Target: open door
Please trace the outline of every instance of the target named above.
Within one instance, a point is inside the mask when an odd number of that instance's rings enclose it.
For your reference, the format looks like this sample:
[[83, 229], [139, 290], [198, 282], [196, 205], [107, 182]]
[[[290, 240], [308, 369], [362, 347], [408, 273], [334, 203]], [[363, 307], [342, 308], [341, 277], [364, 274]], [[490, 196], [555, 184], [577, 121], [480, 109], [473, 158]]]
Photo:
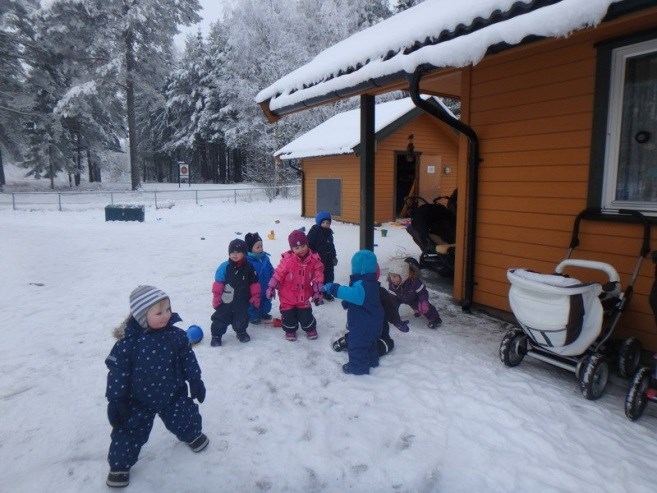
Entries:
[[418, 156], [414, 155], [410, 156], [408, 153], [396, 153], [395, 188], [395, 217], [407, 217], [406, 207], [404, 201], [405, 197], [418, 194], [417, 164]]

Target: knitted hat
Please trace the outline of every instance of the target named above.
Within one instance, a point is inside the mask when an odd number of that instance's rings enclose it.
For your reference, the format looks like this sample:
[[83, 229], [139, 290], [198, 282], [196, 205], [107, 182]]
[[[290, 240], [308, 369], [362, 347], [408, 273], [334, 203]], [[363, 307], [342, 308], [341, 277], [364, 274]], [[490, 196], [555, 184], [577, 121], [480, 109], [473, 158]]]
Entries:
[[329, 212], [325, 211], [319, 211], [316, 216], [315, 218], [316, 224], [321, 225], [321, 224], [324, 220], [328, 220], [330, 223], [332, 220], [331, 215]]
[[388, 269], [390, 274], [396, 274], [400, 276], [403, 283], [409, 276], [409, 264], [402, 259], [394, 260], [390, 262]]
[[147, 328], [147, 312], [152, 306], [161, 301], [169, 298], [168, 295], [159, 289], [148, 285], [141, 285], [132, 291], [129, 297], [130, 305], [130, 312], [142, 328]]
[[252, 251], [253, 247], [258, 241], [262, 241], [262, 239], [257, 232], [253, 233], [247, 233], [245, 236], [245, 240], [248, 252]]
[[248, 250], [245, 241], [238, 238], [236, 238], [229, 243], [228, 252], [229, 254], [233, 252], [240, 252], [246, 255]]
[[351, 262], [352, 274], [356, 275], [361, 274], [375, 273], [377, 269], [377, 260], [375, 255], [372, 251], [368, 250], [360, 250], [353, 255]]
[[290, 248], [297, 246], [308, 245], [308, 241], [306, 236], [304, 232], [299, 230], [295, 230], [290, 233], [288, 239]]

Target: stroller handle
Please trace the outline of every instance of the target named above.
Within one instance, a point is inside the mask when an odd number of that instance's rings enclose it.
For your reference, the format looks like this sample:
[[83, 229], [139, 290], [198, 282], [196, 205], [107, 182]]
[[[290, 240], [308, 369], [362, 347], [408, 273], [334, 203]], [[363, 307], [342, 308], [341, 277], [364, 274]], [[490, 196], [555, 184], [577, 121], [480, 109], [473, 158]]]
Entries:
[[572, 266], [602, 271], [607, 274], [610, 282], [620, 282], [620, 277], [614, 267], [609, 264], [603, 262], [580, 259], [565, 259], [559, 263], [555, 269], [555, 273], [562, 274], [566, 267]]
[[641, 250], [641, 257], [646, 257], [650, 251], [650, 240], [651, 226], [650, 222], [646, 216], [637, 210], [619, 209], [618, 215], [606, 214], [599, 208], [587, 208], [580, 212], [575, 219], [569, 248], [572, 250], [580, 244], [579, 239], [579, 226], [582, 219], [593, 219], [612, 220], [620, 215], [634, 216], [643, 226], [643, 240]]

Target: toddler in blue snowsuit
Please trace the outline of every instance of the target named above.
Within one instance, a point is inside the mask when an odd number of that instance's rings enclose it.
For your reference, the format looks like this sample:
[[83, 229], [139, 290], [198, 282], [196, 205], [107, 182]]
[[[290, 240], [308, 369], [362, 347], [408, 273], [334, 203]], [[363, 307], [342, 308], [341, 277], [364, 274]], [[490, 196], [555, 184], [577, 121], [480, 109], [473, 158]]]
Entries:
[[[141, 285], [130, 294], [130, 315], [123, 326], [118, 328], [115, 334], [119, 339], [115, 344], [105, 362], [108, 369], [106, 396], [108, 400], [108, 419], [112, 426], [111, 441], [108, 457], [110, 469], [106, 484], [111, 487], [123, 487], [128, 485], [130, 468], [137, 462], [140, 450], [148, 440], [155, 416], [159, 415], [166, 427], [180, 440], [187, 443], [194, 452], [201, 452], [210, 442], [202, 431], [202, 421], [198, 405], [192, 401], [204, 402], [206, 392], [201, 376], [201, 371], [185, 331], [173, 325], [181, 320], [177, 313], [172, 313], [169, 298], [163, 291], [151, 286]], [[189, 382], [190, 398], [186, 382]]]
[[375, 254], [368, 250], [360, 250], [354, 254], [351, 261], [352, 273], [349, 286], [342, 286], [336, 283], [329, 283], [324, 285], [324, 291], [345, 301], [347, 306], [347, 321], [349, 329], [349, 339], [348, 348], [349, 362], [341, 367], [345, 373], [357, 375], [368, 374], [371, 367], [377, 367], [379, 363], [379, 353], [376, 342], [380, 338], [384, 315], [384, 311], [380, 297], [377, 270], [377, 260]]
[[264, 320], [270, 320], [273, 318], [270, 314], [272, 307], [272, 301], [266, 297], [266, 291], [273, 274], [274, 270], [269, 258], [269, 253], [264, 251], [262, 239], [256, 231], [255, 233], [247, 233], [245, 236], [245, 241], [247, 248], [247, 260], [253, 267], [257, 275], [260, 286], [260, 305], [258, 308], [252, 303], [248, 307], [249, 322], [255, 325], [259, 324]]

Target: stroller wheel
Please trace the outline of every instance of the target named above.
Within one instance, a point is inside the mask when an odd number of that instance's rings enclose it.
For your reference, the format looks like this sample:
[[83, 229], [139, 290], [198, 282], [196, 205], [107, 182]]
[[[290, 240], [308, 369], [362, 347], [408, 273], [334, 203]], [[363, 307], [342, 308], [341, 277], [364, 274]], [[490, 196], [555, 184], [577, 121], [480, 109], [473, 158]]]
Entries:
[[521, 330], [517, 329], [510, 329], [505, 335], [500, 345], [499, 353], [501, 361], [508, 367], [513, 367], [519, 365], [527, 352], [527, 338]]
[[645, 394], [646, 390], [650, 387], [651, 381], [651, 369], [643, 366], [635, 375], [626, 395], [625, 404], [625, 414], [629, 419], [633, 421], [639, 418], [642, 414], [647, 404], [648, 400]]
[[579, 378], [580, 389], [584, 397], [589, 400], [594, 400], [600, 397], [603, 393], [607, 385], [609, 374], [609, 366], [603, 355], [597, 353], [588, 357], [582, 367]]
[[627, 338], [629, 339], [624, 340], [619, 350], [617, 366], [620, 376], [627, 378], [632, 376], [638, 368], [641, 360], [642, 346], [640, 341], [633, 337]]

